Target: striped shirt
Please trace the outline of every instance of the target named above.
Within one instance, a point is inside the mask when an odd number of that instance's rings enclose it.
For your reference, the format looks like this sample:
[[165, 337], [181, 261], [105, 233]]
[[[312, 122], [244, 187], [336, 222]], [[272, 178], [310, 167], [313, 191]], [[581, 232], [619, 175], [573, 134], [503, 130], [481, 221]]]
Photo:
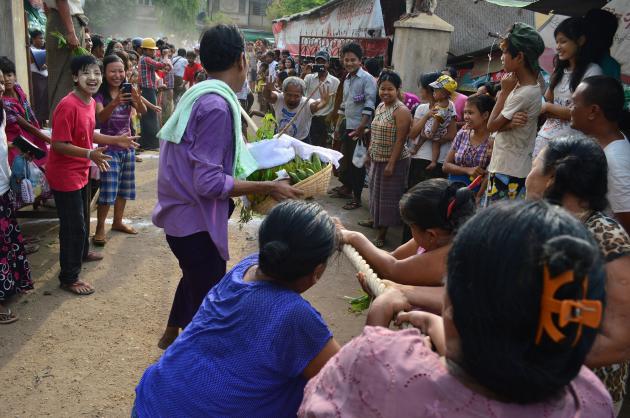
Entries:
[[361, 68], [354, 74], [348, 74], [344, 82], [343, 100], [338, 114], [345, 115], [346, 121], [346, 129], [351, 130], [358, 128], [364, 115], [371, 117], [375, 106], [377, 93], [376, 80], [367, 72]]

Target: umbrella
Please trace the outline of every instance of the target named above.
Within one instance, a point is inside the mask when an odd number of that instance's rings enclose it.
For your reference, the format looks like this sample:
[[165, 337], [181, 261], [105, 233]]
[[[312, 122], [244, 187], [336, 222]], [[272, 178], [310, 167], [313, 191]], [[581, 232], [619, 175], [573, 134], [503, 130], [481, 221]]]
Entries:
[[486, 0], [485, 1], [502, 6], [527, 8], [526, 9], [545, 14], [554, 13], [569, 16], [583, 16], [589, 10], [595, 8], [601, 8], [605, 6], [607, 2], [606, 0], [533, 0]]

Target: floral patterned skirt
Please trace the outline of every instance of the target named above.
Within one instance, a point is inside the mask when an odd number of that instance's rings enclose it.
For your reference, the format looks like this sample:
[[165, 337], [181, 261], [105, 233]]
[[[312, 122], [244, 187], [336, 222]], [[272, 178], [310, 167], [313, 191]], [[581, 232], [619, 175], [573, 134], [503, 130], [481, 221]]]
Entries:
[[13, 192], [10, 190], [0, 197], [0, 301], [5, 301], [13, 295], [33, 288], [30, 266], [26, 256], [23, 240], [20, 228], [14, 215], [15, 205], [15, 198]]

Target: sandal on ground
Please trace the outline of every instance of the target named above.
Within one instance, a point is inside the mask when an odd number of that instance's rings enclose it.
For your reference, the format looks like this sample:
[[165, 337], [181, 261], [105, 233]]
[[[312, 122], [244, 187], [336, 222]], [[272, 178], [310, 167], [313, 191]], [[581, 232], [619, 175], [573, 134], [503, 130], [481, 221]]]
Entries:
[[70, 284], [60, 284], [61, 289], [73, 294], [81, 296], [85, 296], [93, 294], [95, 290], [88, 284], [80, 280]]
[[23, 240], [24, 244], [37, 244], [41, 242], [41, 238], [34, 236], [28, 236], [23, 238], [25, 239]]
[[10, 324], [18, 320], [19, 318], [18, 316], [11, 311], [11, 309], [7, 308], [6, 307], [7, 311], [5, 312], [0, 312], [0, 324]]
[[135, 158], [135, 162], [139, 162], [137, 163], [143, 162], [143, 159], [141, 157], [137, 156]]
[[331, 198], [335, 198], [346, 199], [352, 198], [352, 194], [350, 193], [342, 193], [341, 191], [337, 191], [330, 195]]
[[26, 255], [29, 255], [35, 253], [39, 250], [40, 246], [38, 244], [26, 243], [24, 246]]
[[350, 201], [352, 202], [349, 202], [345, 205], [342, 208], [345, 210], [352, 210], [360, 208], [362, 206], [361, 203], [354, 201]]
[[85, 262], [89, 262], [100, 261], [103, 259], [103, 255], [102, 255], [99, 253], [90, 251], [87, 255], [83, 260]]
[[92, 243], [96, 246], [103, 247], [106, 245], [107, 241], [105, 238], [97, 238], [97, 236], [95, 234], [92, 238]]
[[135, 235], [139, 232], [132, 227], [125, 225], [121, 226], [123, 227], [118, 227], [112, 226], [111, 230], [114, 231], [120, 232], [132, 235]]
[[378, 248], [383, 248], [385, 244], [385, 240], [383, 239], [375, 239], [373, 242], [374, 246]]
[[363, 221], [359, 221], [358, 224], [360, 226], [368, 228], [373, 228], [374, 226], [374, 222], [371, 220], [365, 220]]

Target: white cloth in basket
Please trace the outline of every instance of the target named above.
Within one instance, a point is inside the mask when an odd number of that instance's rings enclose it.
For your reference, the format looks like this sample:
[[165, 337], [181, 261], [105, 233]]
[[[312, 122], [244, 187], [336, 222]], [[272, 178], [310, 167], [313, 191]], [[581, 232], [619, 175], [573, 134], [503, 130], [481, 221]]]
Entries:
[[265, 169], [283, 165], [294, 159], [296, 155], [303, 159], [310, 159], [313, 153], [317, 154], [323, 163], [332, 163], [337, 169], [339, 166], [339, 161], [343, 156], [340, 152], [327, 148], [311, 145], [303, 142], [290, 136], [284, 134], [279, 137], [247, 144], [249, 150], [259, 165], [259, 169]]

